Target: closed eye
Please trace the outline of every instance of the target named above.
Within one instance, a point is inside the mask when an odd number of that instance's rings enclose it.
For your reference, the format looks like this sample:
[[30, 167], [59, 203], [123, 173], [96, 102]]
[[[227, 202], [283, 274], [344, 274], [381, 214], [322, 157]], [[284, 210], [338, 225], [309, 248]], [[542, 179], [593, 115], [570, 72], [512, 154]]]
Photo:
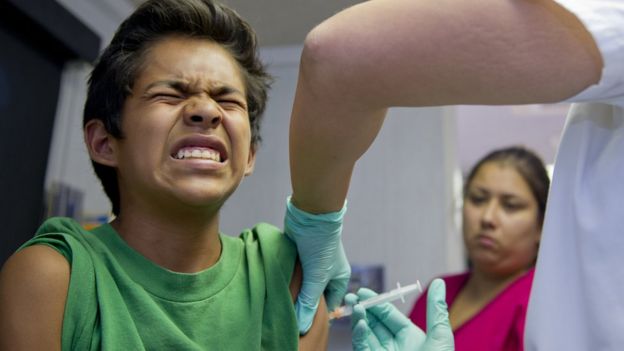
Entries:
[[488, 196], [484, 195], [470, 194], [467, 197], [468, 201], [473, 204], [478, 205], [482, 204], [488, 201]]
[[506, 210], [511, 212], [513, 211], [517, 211], [525, 208], [526, 206], [525, 204], [521, 203], [513, 203], [503, 202], [503, 206]]
[[165, 80], [163, 81], [157, 81], [149, 84], [145, 90], [145, 98], [152, 101], [173, 103], [174, 102], [178, 102], [187, 97], [188, 93], [188, 83], [177, 81]]
[[183, 94], [174, 92], [156, 92], [152, 94], [151, 93], [150, 99], [157, 102], [173, 103], [177, 103], [183, 100], [185, 97]]
[[247, 111], [247, 107], [246, 103], [238, 99], [232, 98], [217, 98], [216, 100], [221, 107], [228, 110], [242, 110]]

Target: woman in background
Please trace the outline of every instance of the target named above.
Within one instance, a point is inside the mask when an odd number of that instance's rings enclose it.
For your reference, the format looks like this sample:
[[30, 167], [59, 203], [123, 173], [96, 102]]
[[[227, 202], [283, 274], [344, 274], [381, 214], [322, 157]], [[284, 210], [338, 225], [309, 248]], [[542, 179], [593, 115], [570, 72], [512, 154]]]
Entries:
[[[455, 339], [456, 350], [524, 350], [523, 335], [528, 302], [541, 233], [549, 185], [549, 178], [542, 161], [531, 151], [517, 146], [494, 151], [483, 158], [475, 165], [469, 174], [464, 187], [463, 224], [463, 236], [471, 267], [468, 272], [443, 277], [447, 287], [446, 301], [449, 307], [449, 316]], [[426, 292], [417, 301], [410, 315], [411, 320], [418, 326], [424, 329], [426, 325]]]

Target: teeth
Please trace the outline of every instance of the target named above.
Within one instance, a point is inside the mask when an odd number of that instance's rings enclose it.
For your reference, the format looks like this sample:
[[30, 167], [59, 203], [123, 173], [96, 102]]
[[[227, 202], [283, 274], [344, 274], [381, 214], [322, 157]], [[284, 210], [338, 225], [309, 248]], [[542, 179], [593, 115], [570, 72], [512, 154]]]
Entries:
[[202, 148], [186, 148], [184, 149], [180, 149], [175, 156], [176, 159], [205, 159], [220, 162], [220, 153], [214, 150]]

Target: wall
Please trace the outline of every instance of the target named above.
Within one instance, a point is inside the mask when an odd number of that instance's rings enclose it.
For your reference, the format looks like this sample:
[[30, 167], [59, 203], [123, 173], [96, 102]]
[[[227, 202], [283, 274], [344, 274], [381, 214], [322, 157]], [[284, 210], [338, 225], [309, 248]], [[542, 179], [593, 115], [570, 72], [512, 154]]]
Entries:
[[102, 48], [108, 45], [117, 27], [126, 16], [129, 15], [135, 6], [125, 0], [54, 0], [64, 6], [77, 17], [82, 19], [84, 23], [100, 36]]
[[540, 105], [503, 106], [458, 106], [456, 110], [457, 118], [457, 143], [460, 147], [458, 153], [461, 169], [464, 174], [482, 157], [491, 150], [512, 145], [522, 145], [535, 151], [541, 156], [546, 164], [553, 164], [566, 117], [569, 104], [561, 103], [562, 104]]
[[[82, 112], [86, 95], [87, 79], [91, 68], [89, 64], [78, 62], [71, 62], [64, 67], [56, 115], [56, 120], [49, 155], [49, 160], [45, 183], [48, 190], [54, 182], [64, 182], [84, 192], [83, 204], [85, 217], [95, 217], [108, 214], [110, 210], [110, 204], [92, 170], [83, 140], [82, 129]], [[56, 0], [79, 18], [102, 38], [101, 47], [107, 45], [120, 22], [132, 11], [133, 7], [124, 0]]]
[[63, 7], [56, 3], [44, 0], [34, 1], [9, 0], [0, 2], [0, 81], [0, 124], [1, 156], [4, 163], [3, 172], [0, 172], [0, 189], [2, 189], [3, 201], [0, 207], [0, 220], [4, 226], [4, 233], [0, 238], [0, 264], [22, 244], [34, 234], [42, 219], [44, 210], [50, 203], [44, 193], [44, 186], [53, 126], [54, 126], [63, 69], [66, 62], [74, 60], [90, 60], [96, 58], [99, 47], [99, 38]]

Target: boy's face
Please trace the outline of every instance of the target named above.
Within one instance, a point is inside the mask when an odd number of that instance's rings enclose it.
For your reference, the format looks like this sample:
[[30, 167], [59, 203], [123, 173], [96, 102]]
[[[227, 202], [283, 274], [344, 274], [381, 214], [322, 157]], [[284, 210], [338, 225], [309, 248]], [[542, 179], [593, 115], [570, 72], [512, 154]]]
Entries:
[[110, 141], [116, 158], [123, 212], [125, 207], [142, 206], [166, 208], [180, 204], [218, 209], [238, 185], [244, 176], [252, 172], [255, 156], [250, 144], [251, 134], [247, 109], [245, 86], [238, 64], [224, 48], [206, 40], [176, 37], [169, 37], [157, 42], [146, 52], [142, 67], [122, 111], [122, 129], [124, 138]]

